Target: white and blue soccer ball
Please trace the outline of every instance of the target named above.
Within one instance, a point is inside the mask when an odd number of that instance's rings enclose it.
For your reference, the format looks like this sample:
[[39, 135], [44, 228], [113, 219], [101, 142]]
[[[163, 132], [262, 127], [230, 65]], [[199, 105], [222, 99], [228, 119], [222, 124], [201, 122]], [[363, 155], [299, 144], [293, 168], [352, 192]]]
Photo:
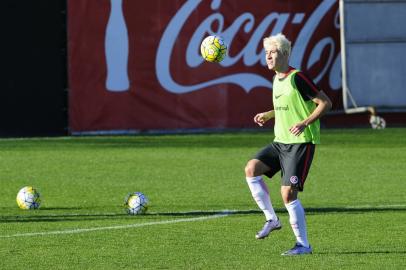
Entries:
[[16, 199], [18, 207], [21, 209], [29, 210], [30, 209], [37, 209], [40, 207], [41, 201], [40, 194], [37, 189], [31, 186], [28, 186], [21, 188], [17, 195]]
[[145, 214], [148, 208], [149, 201], [146, 195], [141, 192], [132, 192], [134, 193], [129, 193], [125, 198], [124, 202], [124, 206], [127, 213], [131, 215], [138, 215]]
[[371, 127], [374, 129], [384, 129], [386, 126], [386, 121], [382, 117], [375, 115], [371, 115], [370, 120]]

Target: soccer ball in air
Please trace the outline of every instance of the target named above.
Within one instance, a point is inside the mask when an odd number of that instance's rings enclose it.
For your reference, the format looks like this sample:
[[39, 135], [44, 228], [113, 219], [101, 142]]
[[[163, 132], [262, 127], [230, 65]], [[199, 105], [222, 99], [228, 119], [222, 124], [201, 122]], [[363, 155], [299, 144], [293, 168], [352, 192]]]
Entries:
[[223, 60], [227, 53], [227, 47], [224, 41], [220, 36], [212, 35], [207, 37], [206, 37], [201, 44], [201, 54], [204, 59], [209, 62], [220, 62]]
[[370, 119], [370, 123], [373, 129], [384, 129], [386, 126], [386, 122], [382, 117], [374, 115], [371, 115]]
[[16, 200], [18, 205], [20, 209], [38, 209], [40, 206], [41, 201], [40, 197], [40, 193], [34, 188], [30, 186], [25, 186], [27, 187], [24, 187], [18, 192]]
[[124, 202], [124, 206], [127, 213], [133, 215], [138, 215], [143, 214], [147, 211], [148, 207], [148, 199], [143, 193], [139, 192], [135, 192], [128, 194], [125, 198]]

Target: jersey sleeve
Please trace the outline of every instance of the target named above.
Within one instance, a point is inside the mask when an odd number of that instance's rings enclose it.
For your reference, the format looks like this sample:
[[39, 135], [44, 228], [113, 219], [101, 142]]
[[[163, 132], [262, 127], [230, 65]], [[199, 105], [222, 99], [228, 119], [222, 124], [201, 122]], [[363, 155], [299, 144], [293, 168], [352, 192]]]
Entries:
[[321, 91], [319, 87], [304, 73], [300, 71], [295, 74], [294, 80], [297, 88], [302, 96], [303, 100], [310, 100], [315, 97], [316, 97], [319, 92]]

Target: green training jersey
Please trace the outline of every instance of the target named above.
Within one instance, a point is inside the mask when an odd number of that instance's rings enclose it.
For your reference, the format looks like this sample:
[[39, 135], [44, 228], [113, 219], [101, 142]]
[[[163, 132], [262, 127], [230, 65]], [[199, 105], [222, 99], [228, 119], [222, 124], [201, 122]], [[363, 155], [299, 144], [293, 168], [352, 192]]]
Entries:
[[316, 104], [310, 99], [304, 99], [295, 82], [295, 77], [299, 70], [292, 70], [284, 79], [278, 79], [276, 75], [273, 81], [273, 102], [275, 113], [275, 124], [274, 128], [275, 138], [273, 141], [286, 144], [307, 143], [311, 143], [316, 144], [320, 143], [320, 122], [317, 120], [305, 128], [305, 130], [298, 136], [293, 135], [289, 130], [293, 125], [305, 120], [316, 108]]

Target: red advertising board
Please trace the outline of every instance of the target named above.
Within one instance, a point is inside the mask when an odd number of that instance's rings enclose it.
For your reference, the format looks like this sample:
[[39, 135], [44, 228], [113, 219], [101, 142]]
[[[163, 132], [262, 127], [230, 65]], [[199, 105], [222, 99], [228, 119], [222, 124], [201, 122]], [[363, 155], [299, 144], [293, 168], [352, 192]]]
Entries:
[[[68, 0], [69, 102], [70, 129], [72, 133], [105, 132], [123, 132], [155, 130], [229, 128], [249, 128], [255, 126], [252, 119], [256, 112], [272, 109], [272, 84], [273, 72], [267, 69], [262, 44], [263, 37], [282, 32], [292, 41], [291, 65], [307, 72], [331, 98], [337, 109], [341, 103], [341, 71], [339, 37], [338, 4], [336, 0], [315, 1], [245, 0], [240, 1], [228, 0], [191, 0], [187, 1], [171, 0], [134, 1], [130, 0]], [[211, 33], [222, 36], [229, 48], [227, 57], [220, 63], [206, 63], [200, 55], [200, 42]]]

